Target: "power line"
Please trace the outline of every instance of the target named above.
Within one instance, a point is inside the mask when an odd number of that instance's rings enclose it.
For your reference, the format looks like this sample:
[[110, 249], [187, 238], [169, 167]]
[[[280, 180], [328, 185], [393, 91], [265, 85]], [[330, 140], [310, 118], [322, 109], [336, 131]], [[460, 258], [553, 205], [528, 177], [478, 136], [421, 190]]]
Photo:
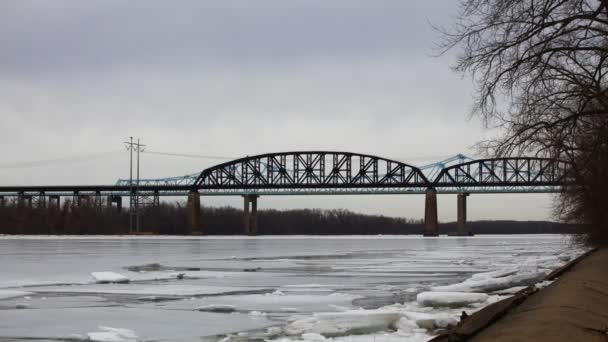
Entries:
[[120, 150], [113, 150], [109, 151], [84, 155], [73, 156], [39, 160], [20, 162], [4, 163], [0, 163], [0, 168], [5, 169], [30, 168], [36, 167], [40, 167], [73, 163], [79, 162], [83, 162], [100, 158], [106, 157], [112, 154], [120, 152]]
[[[191, 158], [208, 159], [225, 160], [233, 160], [238, 159], [237, 157], [210, 155], [189, 154], [183, 153], [160, 152], [158, 151], [144, 151], [144, 153], [159, 155], [168, 156], [182, 157]], [[404, 157], [392, 158], [400, 161], [425, 161], [429, 160], [436, 161], [442, 160], [452, 156], [453, 155], [440, 155], [430, 156], [416, 156]]]
[[143, 153], [159, 155], [168, 156], [182, 157], [191, 158], [207, 159], [226, 160], [233, 160], [238, 158], [232, 157], [223, 156], [203, 155], [194, 154], [174, 153], [167, 152], [147, 151], [142, 151]]

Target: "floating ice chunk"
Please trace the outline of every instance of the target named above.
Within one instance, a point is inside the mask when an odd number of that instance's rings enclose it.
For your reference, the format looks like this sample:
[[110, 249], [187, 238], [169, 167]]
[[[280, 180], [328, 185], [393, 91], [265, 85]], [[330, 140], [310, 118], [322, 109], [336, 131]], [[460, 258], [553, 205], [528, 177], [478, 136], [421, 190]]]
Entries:
[[553, 281], [545, 280], [536, 284], [535, 283], [535, 288], [540, 289], [541, 289], [548, 286], [553, 283]]
[[168, 301], [172, 300], [176, 300], [179, 298], [167, 296], [161, 296], [149, 295], [151, 296], [146, 296], [138, 297], [137, 300], [142, 301], [153, 302]]
[[450, 292], [422, 292], [417, 295], [417, 301], [421, 306], [440, 307], [461, 307], [476, 303], [482, 303], [488, 300], [488, 295], [483, 293]]
[[301, 335], [303, 339], [309, 341], [325, 341], [326, 339], [324, 336], [317, 333], [305, 333]]
[[266, 333], [266, 334], [270, 336], [274, 336], [282, 334], [283, 331], [282, 328], [275, 326], [273, 327], [271, 327], [267, 328]]
[[401, 330], [416, 330], [412, 327], [417, 327], [428, 330], [433, 330], [455, 325], [459, 322], [454, 316], [447, 313], [436, 313], [436, 314], [416, 312], [405, 312], [402, 317], [395, 326]]
[[98, 329], [101, 331], [88, 333], [87, 336], [89, 341], [104, 342], [137, 342], [138, 337], [133, 331], [128, 329], [107, 327], [103, 326], [99, 326]]
[[527, 286], [516, 286], [511, 288], [499, 290], [494, 292], [495, 294], [504, 295], [509, 295], [514, 294], [522, 290], [527, 288]]
[[20, 297], [21, 297], [33, 294], [30, 292], [23, 291], [17, 290], [8, 290], [0, 289], [0, 300], [5, 299]]
[[217, 304], [210, 304], [212, 305], [208, 305], [197, 308], [198, 311], [210, 312], [223, 313], [230, 313], [235, 311], [236, 310], [235, 306], [231, 305]]
[[169, 274], [169, 277], [174, 278], [181, 280], [184, 279], [184, 278], [186, 274], [182, 272], [178, 273], [173, 273]]
[[489, 292], [501, 290], [518, 286], [527, 286], [532, 285], [542, 280], [545, 276], [545, 272], [530, 272], [519, 274], [497, 278], [477, 279], [469, 279], [464, 281], [464, 282], [451, 285], [432, 287], [431, 290], [434, 291], [461, 292]]
[[118, 273], [112, 272], [92, 272], [91, 274], [94, 279], [95, 279], [97, 283], [127, 283], [131, 280], [130, 279]]
[[304, 333], [314, 333], [329, 337], [334, 336], [341, 336], [355, 334], [362, 334], [385, 330], [399, 320], [400, 316], [398, 312], [392, 312], [376, 310], [358, 310], [338, 313], [316, 313], [313, 317], [295, 321], [289, 324], [284, 328], [284, 332], [288, 335], [300, 335]]
[[478, 280], [492, 278], [499, 278], [513, 275], [517, 273], [519, 269], [515, 268], [506, 268], [508, 269], [503, 269], [495, 271], [489, 272], [479, 273], [472, 275], [470, 279], [474, 280]]
[[394, 323], [393, 327], [401, 331], [407, 332], [419, 327], [414, 319], [411, 318], [406, 316], [402, 316], [396, 323]]

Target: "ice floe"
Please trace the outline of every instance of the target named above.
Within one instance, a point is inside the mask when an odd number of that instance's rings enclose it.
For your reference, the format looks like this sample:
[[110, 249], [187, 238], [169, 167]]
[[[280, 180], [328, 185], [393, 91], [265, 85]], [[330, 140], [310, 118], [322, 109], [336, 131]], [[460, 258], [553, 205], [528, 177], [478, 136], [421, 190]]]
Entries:
[[87, 336], [89, 341], [102, 342], [138, 342], [138, 337], [132, 330], [121, 328], [115, 328], [103, 326], [99, 326], [98, 329], [101, 331], [92, 332], [88, 333]]
[[212, 305], [207, 305], [197, 308], [198, 311], [210, 312], [223, 313], [230, 313], [236, 311], [236, 307], [232, 305], [220, 304], [210, 304]]
[[456, 325], [459, 320], [450, 313], [436, 313], [410, 312], [405, 312], [402, 317], [397, 323], [396, 327], [402, 330], [407, 330], [412, 328], [412, 323], [416, 324], [413, 328], [417, 327], [430, 331], [441, 328], [445, 328]]
[[92, 272], [91, 275], [95, 280], [98, 283], [103, 283], [101, 284], [110, 283], [127, 283], [131, 280], [127, 277], [118, 273], [112, 272]]
[[0, 289], [0, 300], [27, 296], [33, 294], [30, 292], [22, 291], [20, 290]]
[[422, 292], [417, 295], [417, 303], [423, 306], [440, 307], [446, 306], [449, 307], [462, 307], [477, 303], [482, 303], [488, 300], [489, 295], [482, 293], [452, 292]]
[[537, 271], [535, 272], [530, 272], [520, 273], [494, 278], [490, 277], [474, 278], [471, 277], [463, 282], [450, 285], [432, 287], [432, 291], [465, 292], [489, 292], [502, 290], [518, 286], [530, 286], [542, 280], [547, 273], [543, 271]]
[[398, 321], [401, 316], [397, 312], [393, 312], [376, 310], [355, 310], [351, 311], [334, 313], [318, 313], [309, 318], [293, 321], [284, 328], [284, 332], [288, 335], [300, 335], [306, 333], [311, 333], [320, 334], [324, 336], [341, 336], [355, 334], [364, 334], [384, 330], [391, 326]]

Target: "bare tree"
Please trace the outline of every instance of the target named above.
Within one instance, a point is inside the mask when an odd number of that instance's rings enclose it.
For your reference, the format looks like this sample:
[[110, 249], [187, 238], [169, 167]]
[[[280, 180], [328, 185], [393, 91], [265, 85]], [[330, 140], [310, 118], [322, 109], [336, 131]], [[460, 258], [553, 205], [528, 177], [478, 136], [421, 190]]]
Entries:
[[[473, 77], [476, 88], [473, 114], [479, 115], [487, 126], [502, 128], [503, 135], [481, 145], [494, 155], [534, 154], [573, 162], [572, 173], [578, 184], [577, 188], [567, 188], [557, 209], [560, 216], [572, 221], [578, 216], [578, 221], [605, 228], [608, 223], [599, 212], [592, 213], [588, 211], [605, 205], [601, 200], [602, 183], [598, 182], [599, 170], [607, 169], [600, 162], [607, 161], [608, 121], [608, 0], [461, 0], [459, 12], [454, 25], [448, 28], [440, 28], [443, 38], [439, 45], [440, 53], [455, 49], [460, 50], [454, 70]], [[582, 205], [582, 197], [573, 195], [585, 188], [586, 200]]]

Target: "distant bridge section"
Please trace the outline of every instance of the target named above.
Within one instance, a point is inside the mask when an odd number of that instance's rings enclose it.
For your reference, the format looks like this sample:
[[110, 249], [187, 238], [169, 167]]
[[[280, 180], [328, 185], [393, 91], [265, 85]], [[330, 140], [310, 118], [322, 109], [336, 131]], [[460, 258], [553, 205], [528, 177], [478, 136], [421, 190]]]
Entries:
[[192, 225], [198, 227], [200, 216], [200, 195], [238, 195], [244, 197], [245, 233], [257, 234], [257, 198], [261, 195], [325, 195], [348, 194], [425, 194], [425, 235], [438, 236], [437, 205], [436, 194], [441, 193], [458, 194], [458, 224], [460, 234], [466, 235], [466, 197], [473, 193], [547, 193], [558, 192], [569, 180], [566, 175], [568, 164], [562, 161], [528, 157], [473, 159], [460, 154], [445, 160], [419, 168], [402, 162], [371, 155], [336, 151], [303, 151], [298, 152], [269, 153], [237, 159], [208, 168], [197, 174], [159, 179], [143, 179], [137, 184], [121, 179], [115, 185], [17, 186], [0, 186], [0, 205], [4, 205], [5, 196], [18, 196], [20, 203], [26, 202], [31, 206], [35, 198], [39, 205], [46, 205], [46, 198], [59, 204], [61, 197], [72, 196], [75, 203], [81, 203], [83, 198], [101, 204], [104, 196], [109, 205], [115, 203], [121, 209], [123, 196], [138, 196], [151, 199], [152, 205], [158, 205], [160, 196], [188, 196], [188, 203], [192, 210]]

